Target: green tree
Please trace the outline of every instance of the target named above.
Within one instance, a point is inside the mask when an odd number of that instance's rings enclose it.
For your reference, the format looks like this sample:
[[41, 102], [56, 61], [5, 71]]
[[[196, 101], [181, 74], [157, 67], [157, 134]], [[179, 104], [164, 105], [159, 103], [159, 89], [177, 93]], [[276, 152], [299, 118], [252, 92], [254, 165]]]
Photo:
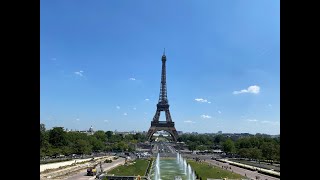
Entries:
[[235, 146], [233, 141], [229, 138], [223, 143], [223, 150], [228, 153], [234, 153], [235, 151]]
[[217, 145], [221, 143], [224, 139], [225, 138], [221, 135], [216, 135], [214, 138], [213, 142]]
[[102, 142], [106, 142], [107, 138], [107, 136], [105, 132], [100, 130], [101, 131], [96, 131], [94, 134], [94, 135], [98, 140]]
[[45, 124], [40, 123], [40, 132], [45, 132], [46, 131]]
[[66, 146], [67, 144], [66, 133], [63, 129], [62, 127], [54, 127], [53, 129], [49, 131], [49, 143], [55, 147], [59, 147]]
[[188, 147], [188, 149], [192, 151], [196, 150], [197, 146], [197, 145], [195, 142], [191, 142]]
[[[48, 139], [48, 132], [47, 134], [46, 129], [44, 124], [40, 124], [40, 149], [44, 148], [48, 148], [49, 144]], [[42, 155], [44, 155], [43, 152]]]
[[260, 149], [256, 148], [250, 148], [249, 151], [249, 157], [253, 159], [257, 159], [257, 160], [261, 159], [262, 155], [262, 153]]
[[92, 149], [90, 148], [92, 148], [88, 141], [81, 139], [79, 139], [75, 142], [74, 149], [77, 154], [87, 154], [91, 153]]
[[262, 157], [266, 159], [271, 160], [275, 159], [275, 156], [278, 150], [276, 145], [274, 143], [270, 142], [264, 142], [261, 147], [262, 155]]
[[96, 137], [92, 136], [89, 138], [90, 143], [92, 146], [92, 150], [96, 152], [98, 151], [102, 151], [105, 150], [105, 142], [102, 141], [97, 139]]
[[110, 139], [112, 137], [113, 133], [112, 131], [108, 131], [104, 134], [106, 134], [108, 139]]

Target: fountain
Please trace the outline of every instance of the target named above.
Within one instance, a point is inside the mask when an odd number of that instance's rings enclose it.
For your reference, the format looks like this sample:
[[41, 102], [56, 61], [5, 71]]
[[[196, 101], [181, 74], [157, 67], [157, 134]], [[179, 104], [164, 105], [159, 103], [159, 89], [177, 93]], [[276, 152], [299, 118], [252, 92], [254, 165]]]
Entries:
[[190, 164], [188, 164], [188, 180], [192, 179], [191, 178], [191, 174], [192, 170]]
[[177, 153], [177, 162], [178, 162], [181, 169], [183, 170], [184, 174], [185, 176], [186, 174], [186, 179], [189, 180], [195, 180], [195, 176], [193, 171], [192, 170], [190, 165], [188, 163], [187, 165], [186, 159], [183, 158], [181, 154]]
[[194, 180], [196, 179], [195, 174], [190, 165], [190, 164], [187, 163], [186, 159], [183, 158], [181, 154], [177, 153], [176, 158], [176, 159], [165, 158], [160, 160], [160, 154], [158, 153], [154, 164], [153, 167], [152, 173], [150, 174], [150, 178], [153, 180]]
[[160, 159], [160, 154], [158, 153], [156, 161], [156, 164], [155, 169], [156, 167], [155, 174], [155, 180], [160, 180], [160, 161], [159, 163]]

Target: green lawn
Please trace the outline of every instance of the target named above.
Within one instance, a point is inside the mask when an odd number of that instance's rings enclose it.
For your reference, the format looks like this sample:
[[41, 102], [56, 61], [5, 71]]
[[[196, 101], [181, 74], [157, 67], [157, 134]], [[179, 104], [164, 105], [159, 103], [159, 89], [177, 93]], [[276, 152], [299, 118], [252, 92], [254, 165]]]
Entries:
[[144, 176], [149, 163], [149, 161], [147, 160], [142, 159], [138, 159], [131, 165], [122, 165], [108, 172], [108, 174], [114, 174], [116, 176], [138, 176], [136, 175]]
[[187, 160], [187, 161], [191, 166], [194, 171], [200, 176], [202, 180], [207, 180], [207, 178], [226, 178], [235, 179], [239, 179], [243, 178], [244, 179], [248, 179], [245, 177], [241, 176], [241, 175], [230, 172], [221, 168], [210, 165], [208, 163], [204, 162], [198, 162], [191, 160]]

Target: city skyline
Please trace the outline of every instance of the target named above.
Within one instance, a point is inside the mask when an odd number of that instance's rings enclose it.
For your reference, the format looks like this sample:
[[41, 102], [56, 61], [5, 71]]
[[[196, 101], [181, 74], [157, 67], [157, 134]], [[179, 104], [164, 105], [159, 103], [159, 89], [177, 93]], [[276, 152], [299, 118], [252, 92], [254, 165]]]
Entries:
[[[85, 130], [92, 125], [95, 130], [147, 131], [154, 115], [160, 92], [161, 58], [165, 47], [167, 59], [167, 75], [168, 97], [171, 115], [177, 131], [207, 133], [221, 131], [227, 133], [262, 133], [274, 135], [280, 134], [280, 1], [200, 1], [180, 2], [162, 1], [108, 2], [99, 0], [94, 2], [80, 1], [47, 1], [41, 0], [40, 8], [40, 122], [45, 124], [48, 129], [57, 126], [73, 129]], [[165, 120], [163, 113], [159, 120]]]

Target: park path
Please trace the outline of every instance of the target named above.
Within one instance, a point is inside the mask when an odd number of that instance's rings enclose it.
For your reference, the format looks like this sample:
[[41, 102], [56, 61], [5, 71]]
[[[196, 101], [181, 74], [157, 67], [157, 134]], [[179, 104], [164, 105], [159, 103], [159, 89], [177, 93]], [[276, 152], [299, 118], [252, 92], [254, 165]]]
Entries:
[[[205, 162], [209, 162], [212, 165], [222, 168], [223, 167], [229, 167], [227, 168], [223, 168], [223, 169], [239, 174], [243, 176], [245, 176], [251, 179], [256, 180], [257, 175], [259, 178], [260, 176], [259, 180], [280, 180], [280, 178], [278, 178], [274, 177], [259, 173], [260, 172], [254, 171], [253, 171], [245, 169], [225, 163], [214, 160], [208, 160]], [[231, 166], [231, 170], [230, 168]]]

